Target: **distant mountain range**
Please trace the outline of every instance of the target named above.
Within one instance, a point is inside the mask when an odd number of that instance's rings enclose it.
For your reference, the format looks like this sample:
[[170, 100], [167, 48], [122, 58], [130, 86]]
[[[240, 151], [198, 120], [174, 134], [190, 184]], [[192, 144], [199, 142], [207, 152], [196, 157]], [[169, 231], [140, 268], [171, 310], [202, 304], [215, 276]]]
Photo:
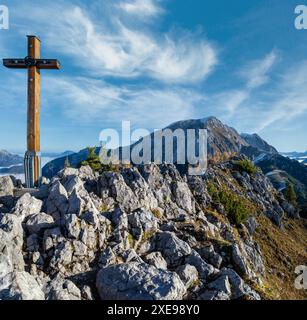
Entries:
[[16, 155], [12, 154], [5, 150], [0, 150], [0, 167], [9, 167], [23, 163], [23, 158], [18, 155]]
[[[2, 175], [7, 174], [11, 175], [18, 174], [23, 174], [24, 172], [23, 160], [25, 160], [20, 155], [12, 154], [5, 150], [0, 150], [0, 174]], [[42, 156], [43, 160], [44, 158], [48, 158], [47, 160], [48, 162], [50, 157], [50, 159], [66, 157], [70, 155], [75, 153], [72, 151], [66, 151], [62, 153], [54, 153], [42, 152], [41, 156]]]
[[281, 153], [282, 155], [291, 159], [294, 159], [298, 161], [307, 165], [307, 151], [303, 152], [289, 152]]

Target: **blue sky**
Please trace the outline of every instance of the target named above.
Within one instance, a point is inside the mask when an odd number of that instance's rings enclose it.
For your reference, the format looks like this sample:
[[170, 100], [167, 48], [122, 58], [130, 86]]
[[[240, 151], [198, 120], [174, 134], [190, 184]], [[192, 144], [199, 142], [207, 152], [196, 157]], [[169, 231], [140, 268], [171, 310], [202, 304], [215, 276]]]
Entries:
[[[0, 57], [24, 57], [26, 53], [26, 34], [36, 34], [42, 39], [42, 56], [46, 58], [58, 58], [63, 66], [61, 71], [42, 71], [41, 141], [43, 150], [48, 151], [78, 150], [89, 145], [97, 145], [100, 131], [105, 128], [120, 128], [122, 120], [130, 120], [133, 128], [158, 129], [178, 120], [214, 116], [241, 132], [258, 133], [281, 151], [307, 150], [307, 30], [294, 29], [295, 7], [305, 1], [283, 0], [222, 0], [218, 1], [208, 0], [108, 0], [74, 1], [70, 0], [34, 1], [0, 0], [0, 4], [8, 5], [10, 12], [10, 30], [0, 30]], [[26, 72], [22, 70], [8, 70], [0, 67], [0, 148], [21, 152], [25, 149], [26, 113]]]

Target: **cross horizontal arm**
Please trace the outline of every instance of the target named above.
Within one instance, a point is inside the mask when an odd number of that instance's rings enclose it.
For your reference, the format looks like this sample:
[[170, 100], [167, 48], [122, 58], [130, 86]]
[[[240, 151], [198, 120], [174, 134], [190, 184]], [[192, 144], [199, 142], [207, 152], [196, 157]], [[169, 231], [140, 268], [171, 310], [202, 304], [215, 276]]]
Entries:
[[18, 58], [14, 59], [3, 59], [3, 65], [8, 68], [25, 69], [27, 69], [27, 66], [25, 62], [25, 59], [21, 59]]
[[21, 59], [17, 58], [15, 59], [3, 59], [3, 65], [8, 68], [22, 69], [26, 69], [32, 66], [36, 66], [39, 69], [55, 69], [59, 70], [61, 66], [59, 61], [55, 59], [34, 59], [30, 60], [26, 58], [27, 59]]
[[61, 67], [60, 62], [58, 60], [54, 59], [37, 59], [36, 62], [36, 67], [40, 69], [55, 69], [59, 70]]

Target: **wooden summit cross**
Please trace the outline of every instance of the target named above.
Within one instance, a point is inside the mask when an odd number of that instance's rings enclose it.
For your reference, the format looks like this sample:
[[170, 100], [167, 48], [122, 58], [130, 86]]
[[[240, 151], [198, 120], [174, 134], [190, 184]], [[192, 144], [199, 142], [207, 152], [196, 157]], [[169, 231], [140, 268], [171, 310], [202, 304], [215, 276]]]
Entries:
[[41, 175], [40, 139], [40, 69], [60, 69], [60, 64], [58, 60], [54, 59], [40, 59], [40, 40], [35, 36], [28, 36], [28, 56], [23, 59], [3, 59], [3, 65], [8, 68], [21, 69], [28, 69], [28, 98], [27, 121], [27, 151], [24, 158], [25, 178], [26, 184], [28, 188], [38, 187], [40, 183]]

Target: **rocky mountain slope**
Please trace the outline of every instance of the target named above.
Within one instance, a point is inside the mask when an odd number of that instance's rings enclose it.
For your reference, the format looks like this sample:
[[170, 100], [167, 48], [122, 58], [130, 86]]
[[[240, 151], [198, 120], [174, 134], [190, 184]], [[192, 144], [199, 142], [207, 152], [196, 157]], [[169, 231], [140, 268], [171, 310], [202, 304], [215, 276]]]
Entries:
[[270, 145], [265, 141], [257, 134], [248, 134], [244, 133], [240, 135], [249, 145], [257, 149], [261, 152], [263, 152], [271, 154], [278, 154], [278, 152], [274, 147]]
[[[148, 165], [94, 173], [88, 166], [78, 169], [66, 168], [55, 176], [48, 185], [43, 185], [35, 195], [25, 194], [18, 199], [13, 196], [17, 184], [8, 177], [0, 178], [0, 299], [45, 299], [49, 300], [134, 299], [158, 300], [173, 299], [197, 299], [204, 300], [306, 298], [303, 292], [294, 290], [295, 266], [306, 263], [306, 227], [298, 217], [297, 212], [272, 185], [269, 179], [259, 172], [249, 174], [237, 165], [238, 158], [210, 166], [205, 176], [189, 176], [180, 174], [174, 165]], [[274, 247], [276, 242], [275, 235], [284, 234], [286, 240], [278, 242], [278, 247]], [[283, 260], [273, 259], [279, 253]]]
[[281, 190], [285, 188], [288, 183], [293, 184], [298, 198], [298, 202], [304, 215], [307, 216], [307, 167], [303, 164], [295, 160], [291, 160], [290, 158], [284, 157], [278, 154], [266, 154], [257, 161], [257, 166], [261, 168], [264, 173], [270, 178], [276, 189]]

